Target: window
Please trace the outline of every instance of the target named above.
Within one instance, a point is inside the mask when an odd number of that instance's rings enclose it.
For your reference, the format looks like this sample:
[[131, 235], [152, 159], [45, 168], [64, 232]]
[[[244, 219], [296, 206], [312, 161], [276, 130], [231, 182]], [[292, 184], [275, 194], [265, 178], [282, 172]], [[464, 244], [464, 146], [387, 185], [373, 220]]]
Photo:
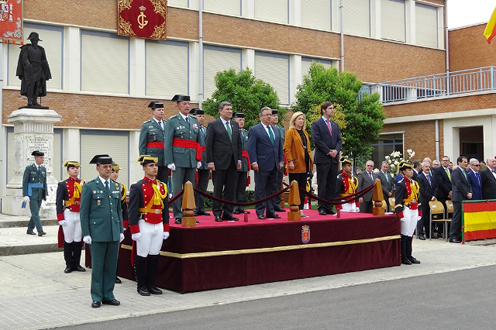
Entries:
[[382, 39], [406, 42], [405, 0], [381, 0], [381, 33]]
[[399, 133], [389, 134], [386, 133], [379, 136], [378, 140], [372, 143], [373, 150], [372, 159], [375, 163], [377, 168], [381, 168], [380, 167], [381, 162], [385, 160], [385, 156], [389, 155], [392, 151], [399, 151], [403, 154], [403, 133]]
[[209, 98], [216, 89], [215, 82], [215, 75], [219, 72], [227, 70], [231, 68], [235, 69], [238, 73], [241, 69], [241, 51], [242, 50], [209, 46], [204, 46], [204, 99]]
[[301, 2], [301, 25], [304, 27], [314, 28], [329, 31], [331, 30], [331, 0], [306, 0]]
[[370, 36], [370, 0], [349, 0], [347, 1], [343, 1], [343, 25], [344, 33], [368, 37]]
[[302, 77], [308, 74], [312, 62], [315, 62], [321, 64], [327, 69], [333, 66], [333, 62], [331, 60], [327, 60], [311, 58], [305, 57], [306, 58], [302, 58]]
[[129, 94], [129, 38], [116, 36], [115, 34], [98, 32], [81, 31], [81, 90], [86, 91]]
[[188, 59], [189, 47], [188, 43], [167, 41], [153, 41], [147, 40], [145, 45], [146, 57], [146, 95], [153, 96], [164, 96], [171, 97], [176, 94], [189, 94], [189, 86]]
[[257, 19], [274, 22], [281, 23], [288, 23], [289, 19], [289, 9], [288, 0], [255, 0], [255, 18]]
[[189, 7], [189, 0], [168, 0], [167, 3], [168, 6], [180, 7], [187, 8]]
[[221, 14], [226, 14], [236, 16], [241, 16], [241, 0], [204, 0], [204, 10]]
[[438, 30], [437, 11], [436, 7], [429, 6], [422, 4], [416, 3], [415, 6], [416, 14], [415, 12], [416, 22], [415, 26], [416, 28], [416, 44], [423, 46], [438, 48]]
[[256, 77], [271, 85], [277, 93], [281, 104], [289, 104], [289, 55], [283, 55], [260, 52], [255, 52], [255, 68], [254, 73]]

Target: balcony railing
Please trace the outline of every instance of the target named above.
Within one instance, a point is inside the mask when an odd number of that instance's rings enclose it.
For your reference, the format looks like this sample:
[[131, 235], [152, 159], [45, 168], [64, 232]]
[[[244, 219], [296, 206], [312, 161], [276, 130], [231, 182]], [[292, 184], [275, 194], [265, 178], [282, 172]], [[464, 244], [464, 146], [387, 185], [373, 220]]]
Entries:
[[359, 94], [360, 99], [365, 93], [370, 94], [377, 92], [381, 95], [381, 99], [382, 103], [386, 103], [420, 99], [474, 92], [496, 90], [496, 66], [484, 67], [425, 76], [384, 82], [372, 85], [364, 85]]

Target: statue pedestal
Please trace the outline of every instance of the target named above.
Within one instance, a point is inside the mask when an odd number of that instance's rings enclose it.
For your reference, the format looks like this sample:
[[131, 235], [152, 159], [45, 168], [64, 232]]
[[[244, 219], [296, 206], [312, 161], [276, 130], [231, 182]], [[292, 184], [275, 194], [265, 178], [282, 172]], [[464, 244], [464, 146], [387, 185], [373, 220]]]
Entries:
[[14, 123], [14, 137], [15, 159], [9, 161], [10, 165], [15, 167], [14, 172], [14, 176], [9, 182], [5, 190], [5, 194], [2, 198], [2, 213], [12, 215], [30, 215], [29, 206], [28, 204], [25, 209], [21, 208], [23, 200], [22, 185], [22, 179], [25, 167], [30, 164], [34, 163], [34, 156], [30, 155], [35, 149], [45, 153], [44, 164], [43, 164], [47, 171], [47, 201], [43, 202], [40, 211], [40, 215], [41, 219], [56, 219], [56, 210], [55, 206], [56, 192], [58, 182], [53, 176], [53, 131], [54, 123], [61, 121], [61, 116], [52, 110], [46, 110], [27, 108], [23, 108], [15, 111], [7, 117], [9, 123]]

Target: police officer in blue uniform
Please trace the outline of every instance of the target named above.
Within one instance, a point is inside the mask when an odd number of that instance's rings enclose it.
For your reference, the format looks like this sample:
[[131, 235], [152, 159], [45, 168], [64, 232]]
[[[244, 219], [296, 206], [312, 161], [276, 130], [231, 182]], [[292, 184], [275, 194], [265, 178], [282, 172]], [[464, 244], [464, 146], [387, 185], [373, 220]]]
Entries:
[[47, 179], [46, 168], [42, 165], [44, 161], [44, 153], [39, 151], [33, 151], [31, 155], [35, 157], [35, 162], [32, 164], [27, 166], [24, 171], [22, 184], [23, 190], [24, 201], [29, 203], [31, 215], [28, 225], [27, 234], [31, 235], [35, 235], [33, 230], [35, 226], [39, 236], [47, 235], [43, 230], [40, 217], [39, 212], [41, 206], [42, 200], [46, 200], [47, 192]]

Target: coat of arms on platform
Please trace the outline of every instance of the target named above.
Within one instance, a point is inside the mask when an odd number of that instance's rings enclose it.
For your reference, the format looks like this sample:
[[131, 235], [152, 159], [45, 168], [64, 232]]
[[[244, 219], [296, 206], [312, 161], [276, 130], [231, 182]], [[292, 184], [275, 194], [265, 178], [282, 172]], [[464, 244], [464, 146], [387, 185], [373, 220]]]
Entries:
[[303, 243], [306, 244], [310, 242], [310, 227], [307, 225], [303, 225], [305, 226], [302, 226], [301, 236], [302, 240]]

